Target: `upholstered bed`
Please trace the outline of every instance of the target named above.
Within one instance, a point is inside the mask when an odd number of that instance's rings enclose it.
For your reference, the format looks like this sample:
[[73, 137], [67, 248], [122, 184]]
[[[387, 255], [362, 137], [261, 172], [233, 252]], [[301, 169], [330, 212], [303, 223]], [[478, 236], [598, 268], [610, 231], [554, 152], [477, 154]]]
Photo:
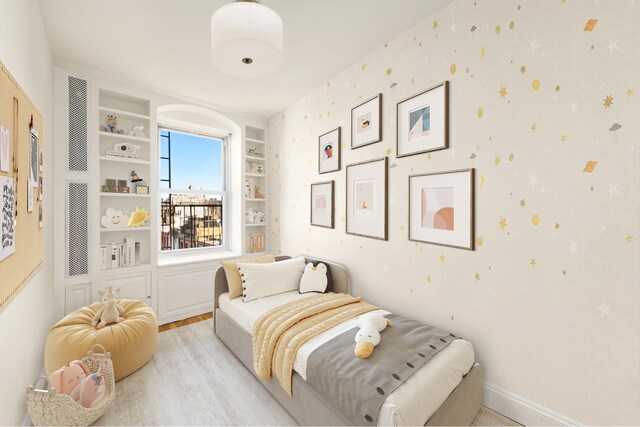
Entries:
[[[377, 418], [378, 425], [469, 425], [481, 407], [483, 367], [474, 362], [473, 348], [465, 340], [456, 340], [430, 360], [385, 399]], [[215, 308], [214, 325], [216, 335], [228, 346], [245, 366], [255, 374], [253, 358], [252, 329], [258, 318], [269, 310], [302, 297], [296, 292], [289, 292], [246, 303], [239, 298], [229, 299], [227, 279], [224, 271], [221, 267], [216, 273], [214, 303]], [[330, 398], [310, 385], [305, 379], [306, 359], [314, 349], [314, 344], [310, 343], [300, 348], [292, 378], [292, 396], [288, 395], [276, 379], [261, 382], [301, 425], [352, 425], [353, 421], [338, 410]], [[349, 274], [345, 268], [337, 264], [322, 260], [329, 266], [331, 274], [331, 292], [350, 293]], [[278, 262], [291, 257], [277, 257]], [[319, 260], [307, 258], [307, 262]]]

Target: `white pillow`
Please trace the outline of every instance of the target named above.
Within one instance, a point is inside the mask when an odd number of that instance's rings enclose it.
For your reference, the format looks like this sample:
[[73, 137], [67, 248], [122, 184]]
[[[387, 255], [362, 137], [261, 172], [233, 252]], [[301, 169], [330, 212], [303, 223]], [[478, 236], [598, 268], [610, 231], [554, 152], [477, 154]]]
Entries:
[[305, 261], [303, 257], [298, 257], [283, 261], [271, 263], [245, 263], [237, 262], [237, 268], [242, 280], [243, 292], [243, 302], [249, 302], [264, 297], [278, 294], [299, 289], [300, 281], [305, 268]]
[[322, 293], [326, 292], [328, 283], [327, 272], [327, 266], [323, 263], [318, 263], [318, 265], [314, 267], [313, 263], [308, 263], [306, 266], [300, 282], [300, 287], [299, 291], [301, 294], [311, 292], [317, 292]]

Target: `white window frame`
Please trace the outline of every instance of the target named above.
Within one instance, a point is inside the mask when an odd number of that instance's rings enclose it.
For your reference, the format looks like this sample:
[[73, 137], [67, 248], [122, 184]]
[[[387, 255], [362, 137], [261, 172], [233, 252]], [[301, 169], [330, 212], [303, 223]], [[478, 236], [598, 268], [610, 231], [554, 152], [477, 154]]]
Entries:
[[[162, 204], [162, 197], [169, 194], [188, 194], [221, 196], [223, 202], [222, 211], [222, 245], [214, 247], [203, 247], [162, 250], [162, 241], [161, 237], [162, 229], [160, 214], [159, 219], [158, 242], [157, 249], [159, 258], [165, 259], [170, 258], [190, 257], [194, 255], [221, 254], [229, 251], [229, 247], [231, 228], [228, 216], [230, 198], [228, 189], [229, 177], [229, 152], [228, 147], [230, 134], [212, 131], [195, 130], [199, 126], [193, 126], [194, 130], [187, 124], [169, 123], [158, 123], [157, 143], [158, 149], [157, 163], [158, 171], [157, 178], [158, 198], [156, 212], [161, 214]], [[222, 190], [197, 190], [166, 188], [162, 188], [163, 183], [161, 179], [162, 170], [161, 161], [162, 154], [161, 139], [162, 130], [174, 133], [178, 133], [210, 139], [222, 140]]]

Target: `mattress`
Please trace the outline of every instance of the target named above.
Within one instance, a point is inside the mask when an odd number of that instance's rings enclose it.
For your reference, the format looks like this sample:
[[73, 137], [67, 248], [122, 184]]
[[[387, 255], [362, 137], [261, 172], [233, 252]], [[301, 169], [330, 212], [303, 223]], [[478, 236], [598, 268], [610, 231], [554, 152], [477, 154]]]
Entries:
[[[472, 345], [464, 340], [458, 338], [438, 353], [388, 396], [381, 408], [378, 420], [378, 425], [423, 425], [441, 405], [469, 371], [473, 365], [475, 357]], [[256, 321], [264, 314], [276, 307], [299, 299], [308, 298], [310, 294], [300, 294], [296, 291], [292, 291], [244, 303], [241, 298], [229, 299], [229, 293], [223, 293], [219, 298], [219, 307], [232, 319], [251, 335]], [[303, 345], [299, 350], [294, 361], [294, 370], [306, 381], [306, 362], [309, 356], [317, 347], [339, 334], [356, 326], [356, 319], [350, 319], [323, 333], [316, 336]], [[377, 310], [383, 314], [389, 314], [387, 310]]]

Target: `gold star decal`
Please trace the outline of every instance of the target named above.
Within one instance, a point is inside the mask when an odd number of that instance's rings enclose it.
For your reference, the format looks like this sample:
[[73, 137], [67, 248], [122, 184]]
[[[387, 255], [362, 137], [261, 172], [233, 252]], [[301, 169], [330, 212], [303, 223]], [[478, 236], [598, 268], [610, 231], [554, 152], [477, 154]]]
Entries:
[[367, 64], [362, 64], [361, 66], [361, 70], [364, 71], [366, 70]]
[[567, 136], [566, 134], [562, 134], [560, 137], [561, 142], [566, 142], [567, 140]]
[[433, 22], [432, 28], [433, 26], [433, 29], [437, 29], [438, 27], [438, 22], [439, 21], [435, 20]]
[[532, 132], [535, 132], [537, 130], [537, 126], [536, 123], [534, 123], [530, 126], [532, 127], [530, 128]]
[[392, 151], [391, 148], [387, 148], [386, 151], [386, 155], [391, 155]]
[[476, 272], [475, 275], [475, 279], [476, 281], [480, 281], [481, 280], [480, 278], [480, 274]]
[[634, 92], [635, 91], [631, 88], [628, 88], [626, 92], [626, 95], [630, 97], [631, 96], [633, 96]]
[[525, 199], [521, 199], [520, 202], [520, 207], [524, 208], [526, 205], [526, 201]]
[[603, 106], [606, 108], [610, 108], [613, 103], [613, 99], [615, 99], [610, 95], [609, 95], [604, 99]]
[[555, 223], [554, 227], [556, 228], [554, 229], [559, 229], [560, 227], [560, 223]]
[[560, 85], [556, 85], [555, 87], [555, 91], [557, 92], [560, 91]]
[[522, 65], [520, 68], [520, 72], [523, 74], [526, 73], [526, 66]]
[[441, 254], [439, 258], [441, 263], [444, 263], [445, 261], [445, 255], [443, 254]]
[[535, 266], [537, 263], [535, 258], [531, 258], [530, 261], [531, 266], [534, 267], [535, 267]]
[[465, 69], [465, 73], [468, 74], [470, 73], [470, 67], [466, 67]]
[[499, 35], [501, 33], [501, 29], [500, 25], [498, 25], [494, 28], [496, 29], [494, 30], [496, 35]]
[[505, 98], [508, 92], [507, 93], [507, 88], [503, 86], [501, 86], [501, 88], [499, 92], [500, 96], [500, 98]]
[[517, 6], [517, 10], [521, 10], [522, 7], [519, 3]]
[[508, 225], [505, 218], [501, 217], [500, 221], [499, 222], [499, 226], [500, 230], [504, 230]]
[[386, 74], [387, 76], [391, 75], [393, 71], [391, 67], [389, 67], [388, 69], [387, 67]]
[[497, 167], [500, 164], [501, 160], [499, 156], [496, 156], [494, 160], [494, 163]]
[[633, 240], [633, 236], [629, 234], [628, 234], [626, 238], [627, 243], [630, 243], [628, 244], [632, 243]]

